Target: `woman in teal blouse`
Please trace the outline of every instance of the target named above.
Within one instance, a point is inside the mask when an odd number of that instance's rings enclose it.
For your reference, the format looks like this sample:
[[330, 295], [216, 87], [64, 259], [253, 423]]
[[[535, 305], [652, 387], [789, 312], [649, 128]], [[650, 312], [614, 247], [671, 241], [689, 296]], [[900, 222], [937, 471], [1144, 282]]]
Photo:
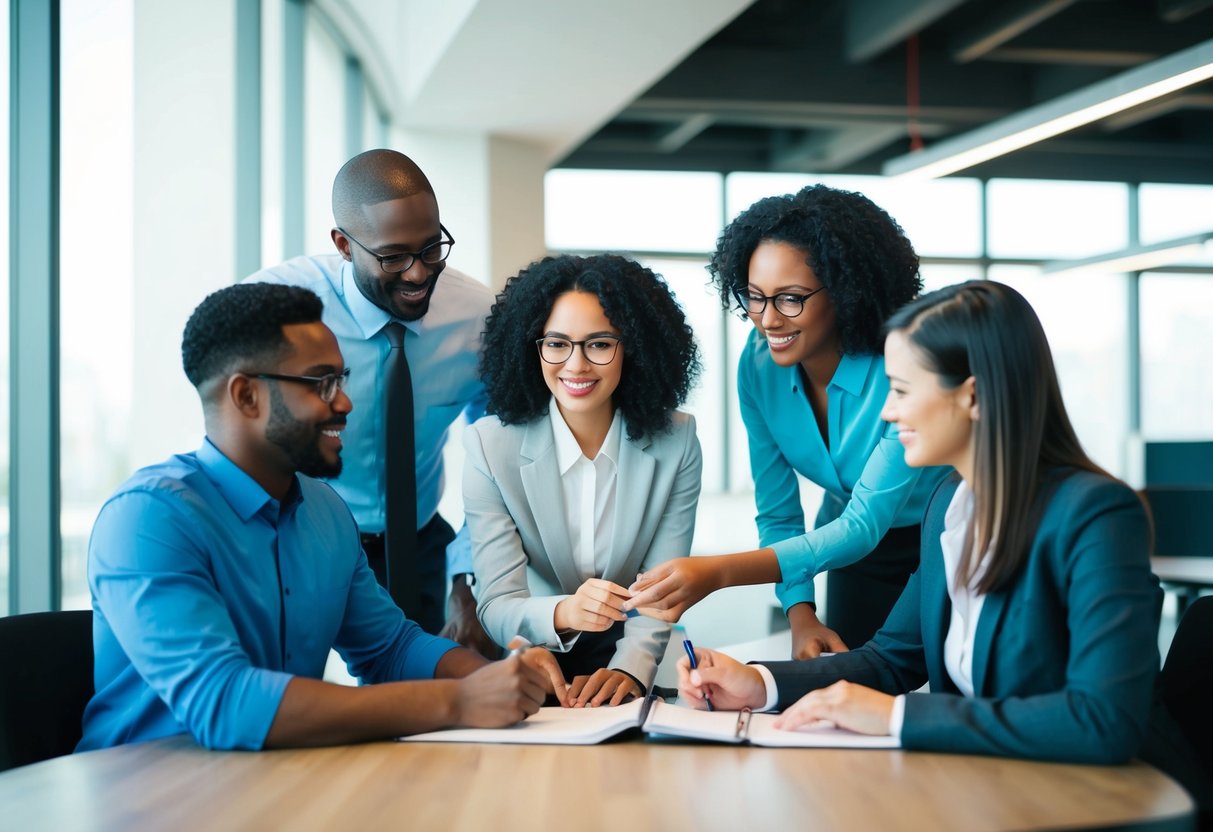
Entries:
[[[940, 469], [917, 470], [905, 465], [902, 448], [879, 414], [889, 389], [881, 355], [883, 321], [919, 292], [918, 257], [893, 218], [861, 194], [815, 185], [796, 194], [762, 199], [738, 216], [723, 232], [709, 268], [725, 308], [738, 308], [754, 325], [738, 366], [738, 396], [748, 437], [757, 508], [759, 550], [710, 558], [679, 558], [643, 574], [633, 586], [632, 606], [669, 621], [712, 591], [725, 586], [772, 582], [793, 630], [793, 657], [804, 658], [865, 643], [884, 620], [918, 563], [919, 525], [926, 499], [943, 473]], [[813, 530], [807, 532], [796, 475], [806, 477], [826, 490]], [[816, 617], [813, 577], [829, 569], [828, 629]]]

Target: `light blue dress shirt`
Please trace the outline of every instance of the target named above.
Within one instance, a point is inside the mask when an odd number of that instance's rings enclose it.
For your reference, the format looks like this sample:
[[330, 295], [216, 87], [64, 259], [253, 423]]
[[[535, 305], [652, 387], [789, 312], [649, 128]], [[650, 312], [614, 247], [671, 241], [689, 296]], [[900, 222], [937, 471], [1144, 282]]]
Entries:
[[[343, 434], [343, 473], [330, 483], [350, 507], [362, 532], [376, 533], [384, 531], [386, 482], [383, 449], [385, 403], [382, 371], [390, 345], [382, 327], [394, 318], [366, 298], [355, 284], [351, 264], [336, 255], [300, 256], [252, 275], [243, 282], [269, 282], [302, 286], [315, 292], [324, 303], [323, 321], [334, 333], [351, 374], [346, 390], [354, 405]], [[437, 281], [427, 313], [419, 320], [402, 322], [406, 329], [405, 344], [413, 385], [418, 527], [424, 526], [435, 516], [444, 486], [443, 451], [450, 425], [466, 410], [469, 423], [483, 415], [487, 399], [478, 371], [478, 355], [485, 318], [495, 298], [487, 286], [448, 266]], [[449, 575], [473, 571], [470, 547], [465, 527], [447, 550]]]
[[330, 647], [345, 659], [352, 675], [370, 683], [433, 677], [439, 659], [457, 644], [427, 634], [403, 615], [370, 571], [348, 508], [326, 483], [298, 475], [289, 496], [280, 504], [206, 439], [199, 450], [138, 471], [103, 505], [89, 542], [88, 577], [94, 612], [95, 694], [84, 712], [82, 751], [188, 732], [206, 748], [260, 749], [292, 676], [322, 678]]
[[[775, 549], [783, 579], [775, 589], [785, 612], [794, 604], [814, 600], [813, 577], [820, 572], [854, 563], [870, 553], [889, 528], [919, 524], [928, 498], [946, 471], [942, 468], [910, 468], [894, 428], [879, 417], [889, 391], [883, 356], [844, 355], [828, 387], [828, 448], [821, 435], [797, 366], [781, 367], [772, 360], [766, 340], [754, 328], [743, 350], [738, 369], [739, 405], [748, 436], [756, 502], [760, 546]], [[821, 486], [826, 492], [815, 529], [807, 533], [796, 474]]]

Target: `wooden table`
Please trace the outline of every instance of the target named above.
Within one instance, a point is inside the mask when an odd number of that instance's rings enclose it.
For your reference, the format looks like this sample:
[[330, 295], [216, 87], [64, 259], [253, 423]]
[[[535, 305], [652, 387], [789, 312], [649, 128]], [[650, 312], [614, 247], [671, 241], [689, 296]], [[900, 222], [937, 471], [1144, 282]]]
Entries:
[[966, 830], [1080, 827], [1192, 830], [1192, 802], [1176, 784], [1149, 766], [1091, 767], [912, 752], [775, 749], [664, 743], [633, 738], [587, 747], [375, 743], [326, 749], [260, 752], [208, 752], [183, 736], [56, 759], [0, 774], [0, 829], [29, 830], [439, 829], [445, 832], [504, 830], [674, 830], [897, 829]]

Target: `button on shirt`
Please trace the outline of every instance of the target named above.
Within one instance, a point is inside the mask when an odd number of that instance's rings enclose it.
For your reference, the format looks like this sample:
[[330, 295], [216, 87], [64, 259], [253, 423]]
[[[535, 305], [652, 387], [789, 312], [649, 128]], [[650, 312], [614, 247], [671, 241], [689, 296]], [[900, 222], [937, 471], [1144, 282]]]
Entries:
[[[352, 265], [337, 254], [322, 256], [300, 256], [254, 274], [244, 282], [270, 282], [300, 286], [314, 291], [323, 301], [323, 321], [334, 333], [351, 374], [346, 390], [354, 405], [343, 433], [343, 472], [330, 483], [351, 508], [361, 532], [376, 533], [384, 531], [386, 481], [383, 457], [385, 390], [382, 374], [390, 344], [382, 329], [393, 317], [369, 301], [355, 285]], [[422, 527], [435, 516], [444, 486], [443, 453], [450, 425], [466, 410], [469, 423], [484, 414], [486, 399], [477, 364], [484, 321], [495, 297], [488, 287], [448, 266], [438, 278], [427, 313], [417, 321], [405, 321], [405, 347], [413, 383], [418, 528]], [[465, 529], [448, 550], [448, 573], [472, 572], [471, 552]]]
[[617, 464], [620, 448], [621, 417], [617, 410], [598, 454], [591, 460], [584, 455], [573, 434], [563, 419], [553, 397], [549, 409], [565, 506], [565, 512], [572, 549], [572, 556], [583, 581], [605, 573], [611, 551], [616, 501]]
[[[739, 403], [749, 442], [760, 545], [774, 549], [784, 580], [775, 589], [785, 611], [796, 603], [814, 600], [813, 577], [820, 572], [854, 563], [871, 552], [889, 528], [919, 524], [929, 497], [946, 468], [910, 468], [894, 429], [880, 417], [889, 390], [883, 357], [872, 355], [843, 355], [828, 388], [828, 446], [821, 436], [797, 366], [782, 367], [774, 363], [765, 339], [754, 328], [743, 351], [738, 368]], [[796, 474], [800, 474], [827, 491], [814, 530], [807, 533]]]
[[349, 509], [326, 483], [298, 475], [289, 495], [280, 503], [207, 440], [196, 453], [179, 455], [135, 473], [101, 509], [89, 542], [88, 575], [94, 610], [95, 695], [84, 712], [82, 751], [188, 732], [207, 748], [260, 749], [292, 676], [322, 678], [330, 647], [339, 651], [353, 675], [369, 683], [432, 677], [440, 658], [457, 644], [427, 634], [403, 616], [369, 569]]

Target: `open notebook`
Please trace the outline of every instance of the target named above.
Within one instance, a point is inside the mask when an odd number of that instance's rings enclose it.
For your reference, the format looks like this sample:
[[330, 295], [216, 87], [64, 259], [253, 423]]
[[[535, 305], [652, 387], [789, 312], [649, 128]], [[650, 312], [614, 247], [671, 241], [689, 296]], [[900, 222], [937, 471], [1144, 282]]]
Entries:
[[775, 714], [753, 714], [748, 710], [737, 712], [711, 712], [694, 710], [651, 697], [615, 707], [567, 709], [547, 706], [521, 723], [502, 729], [450, 729], [398, 738], [407, 742], [443, 742], [589, 745], [598, 743], [632, 728], [640, 727], [645, 733], [662, 736], [776, 747], [895, 748], [900, 746], [895, 738], [867, 736], [832, 727], [820, 726], [793, 731], [781, 731], [772, 727]]

